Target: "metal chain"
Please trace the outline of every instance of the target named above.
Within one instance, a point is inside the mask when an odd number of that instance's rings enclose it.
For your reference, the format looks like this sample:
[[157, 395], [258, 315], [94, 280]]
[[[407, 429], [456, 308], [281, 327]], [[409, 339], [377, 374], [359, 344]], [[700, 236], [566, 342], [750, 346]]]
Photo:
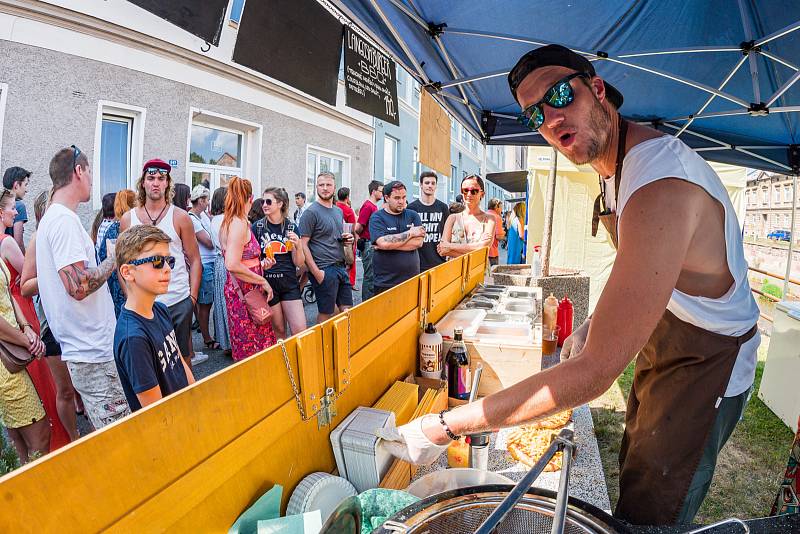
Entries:
[[297, 387], [290, 364], [288, 354], [285, 345], [284, 340], [280, 339], [278, 343], [281, 347], [284, 360], [291, 385], [297, 405], [303, 421], [308, 421], [309, 418], [306, 415], [302, 403], [298, 387]]

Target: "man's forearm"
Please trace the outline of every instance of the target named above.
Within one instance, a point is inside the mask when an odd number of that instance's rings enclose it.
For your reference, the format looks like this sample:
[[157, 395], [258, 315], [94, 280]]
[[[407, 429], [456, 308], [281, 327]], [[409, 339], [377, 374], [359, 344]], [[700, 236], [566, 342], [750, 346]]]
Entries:
[[376, 240], [375, 244], [377, 249], [384, 250], [398, 250], [412, 238], [410, 231], [407, 231], [402, 233], [385, 235]]
[[104, 285], [106, 281], [114, 270], [115, 266], [114, 256], [110, 256], [98, 266], [93, 268], [85, 267], [81, 267], [76, 264], [69, 265], [61, 269], [59, 273], [66, 290], [70, 296], [79, 301], [84, 299]]
[[424, 237], [415, 237], [403, 244], [398, 248], [393, 250], [406, 251], [413, 251], [419, 249], [423, 245], [424, 241]]
[[315, 272], [316, 274], [319, 270], [314, 260], [307, 242], [300, 241], [303, 248], [303, 252], [305, 257], [305, 262], [309, 272], [311, 275], [316, 277]]

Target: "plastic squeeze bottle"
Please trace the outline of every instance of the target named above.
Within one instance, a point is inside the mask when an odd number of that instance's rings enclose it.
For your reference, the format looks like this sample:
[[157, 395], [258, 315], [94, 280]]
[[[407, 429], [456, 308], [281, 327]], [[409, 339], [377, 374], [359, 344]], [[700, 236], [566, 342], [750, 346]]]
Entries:
[[419, 339], [419, 366], [421, 376], [427, 378], [442, 379], [443, 361], [442, 351], [443, 347], [443, 340], [441, 335], [432, 323], [428, 323], [423, 333]]
[[557, 324], [557, 314], [559, 303], [558, 299], [551, 293], [543, 302], [543, 319], [542, 324], [543, 328], [554, 329]]

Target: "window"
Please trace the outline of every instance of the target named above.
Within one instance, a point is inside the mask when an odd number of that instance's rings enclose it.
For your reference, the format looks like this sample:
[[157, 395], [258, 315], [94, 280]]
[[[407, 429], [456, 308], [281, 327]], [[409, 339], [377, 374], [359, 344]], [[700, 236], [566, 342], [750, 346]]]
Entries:
[[778, 186], [773, 187], [773, 202], [777, 203], [780, 202], [780, 190]]
[[102, 116], [100, 155], [100, 161], [101, 197], [108, 193], [115, 193], [120, 190], [127, 188], [131, 180], [131, 158], [133, 119], [108, 114]]
[[418, 152], [418, 148], [414, 146], [413, 151], [413, 171], [414, 175], [412, 177], [412, 183], [415, 185], [419, 185], [419, 177], [421, 173]]
[[456, 180], [457, 176], [457, 169], [455, 166], [451, 165], [451, 174], [449, 182], [449, 191], [451, 194], [454, 193], [454, 184]]
[[386, 135], [384, 141], [384, 152], [383, 156], [384, 160], [384, 183], [387, 183], [392, 180], [395, 180], [397, 175], [397, 166], [398, 140], [390, 136]]
[[316, 179], [317, 175], [323, 172], [329, 172], [333, 174], [335, 178], [335, 184], [336, 190], [343, 186], [350, 187], [350, 157], [344, 154], [337, 153], [314, 147], [308, 146], [307, 151], [306, 190], [307, 197], [310, 199], [314, 198], [316, 193]]
[[470, 135], [465, 127], [462, 124], [461, 129], [461, 143], [464, 147], [468, 147], [469, 137]]
[[404, 69], [399, 65], [397, 65], [397, 78], [398, 96], [407, 104], [417, 110], [419, 109], [420, 93], [420, 84]]
[[455, 119], [451, 117], [451, 142], [457, 141], [458, 137], [458, 123]]
[[768, 195], [768, 188], [764, 187], [762, 189], [762, 197], [761, 195], [762, 201], [762, 205], [767, 205], [769, 200]]
[[259, 191], [261, 184], [260, 178], [261, 170], [260, 160], [262, 133], [261, 125], [199, 109], [194, 108], [190, 109], [189, 139], [186, 156], [186, 182], [191, 188], [201, 183], [213, 191], [218, 187], [225, 186], [233, 176], [246, 176], [251, 182], [255, 192]]
[[245, 2], [245, 0], [233, 0], [231, 9], [230, 20], [236, 23], [240, 23], [243, 10]]
[[784, 202], [791, 202], [792, 196], [792, 187], [788, 185], [784, 185]]
[[784, 221], [784, 227], [785, 229], [789, 229], [791, 223], [790, 222], [790, 215], [786, 214], [785, 213], [783, 217]]
[[95, 149], [92, 155], [92, 166], [96, 171], [92, 189], [92, 202], [95, 209], [100, 208], [102, 196], [108, 193], [115, 193], [120, 190], [128, 188], [133, 189], [138, 178], [143, 160], [143, 133], [146, 111], [142, 108], [106, 101], [99, 101], [95, 135]]
[[474, 136], [470, 135], [470, 150], [475, 154], [479, 153], [478, 152], [478, 144], [477, 140]]

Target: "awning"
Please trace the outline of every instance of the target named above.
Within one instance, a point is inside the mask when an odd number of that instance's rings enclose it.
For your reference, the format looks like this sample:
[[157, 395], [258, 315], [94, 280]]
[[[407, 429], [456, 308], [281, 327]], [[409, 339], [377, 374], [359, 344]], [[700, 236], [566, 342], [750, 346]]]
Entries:
[[486, 179], [509, 192], [518, 193], [524, 193], [527, 191], [528, 179], [528, 171], [508, 171], [506, 172], [487, 173]]
[[740, 0], [674, 1], [640, 0], [513, 2], [498, 0], [461, 0], [456, 4], [439, 0], [332, 0], [402, 64], [463, 124], [487, 144], [544, 145], [542, 137], [522, 128], [515, 120], [520, 109], [507, 87], [506, 74], [520, 56], [532, 48], [551, 43], [562, 43], [592, 60], [599, 75], [614, 84], [625, 96], [622, 115], [680, 137], [706, 159], [784, 173], [800, 173], [800, 3], [795, 0]]

